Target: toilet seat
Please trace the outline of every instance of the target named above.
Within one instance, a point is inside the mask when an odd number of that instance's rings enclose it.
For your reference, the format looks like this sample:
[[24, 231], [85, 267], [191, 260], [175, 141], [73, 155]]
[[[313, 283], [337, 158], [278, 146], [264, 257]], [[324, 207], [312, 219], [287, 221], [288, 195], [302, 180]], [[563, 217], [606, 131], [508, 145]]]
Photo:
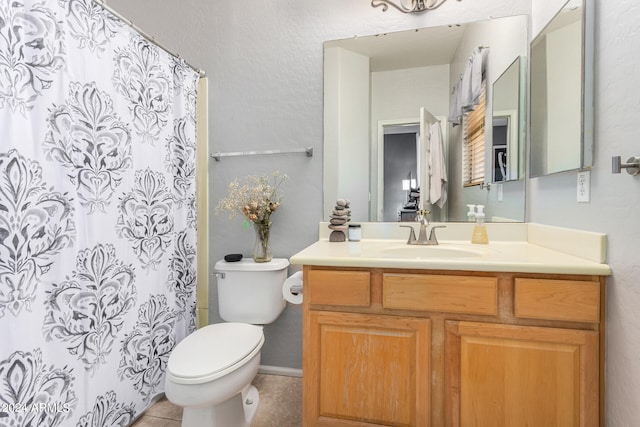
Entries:
[[176, 383], [185, 384], [199, 384], [217, 379], [238, 368], [260, 351], [264, 340], [263, 327], [245, 323], [228, 322], [209, 325], [198, 330], [188, 336], [175, 347], [168, 360], [167, 371], [168, 379]]

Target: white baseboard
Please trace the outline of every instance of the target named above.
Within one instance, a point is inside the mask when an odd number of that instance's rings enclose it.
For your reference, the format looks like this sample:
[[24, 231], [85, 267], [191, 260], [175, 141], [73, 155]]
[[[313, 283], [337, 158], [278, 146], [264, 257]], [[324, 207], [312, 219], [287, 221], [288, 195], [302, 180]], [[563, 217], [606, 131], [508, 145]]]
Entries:
[[278, 375], [294, 377], [302, 377], [302, 370], [298, 369], [283, 367], [263, 365], [259, 365], [259, 373], [264, 374]]

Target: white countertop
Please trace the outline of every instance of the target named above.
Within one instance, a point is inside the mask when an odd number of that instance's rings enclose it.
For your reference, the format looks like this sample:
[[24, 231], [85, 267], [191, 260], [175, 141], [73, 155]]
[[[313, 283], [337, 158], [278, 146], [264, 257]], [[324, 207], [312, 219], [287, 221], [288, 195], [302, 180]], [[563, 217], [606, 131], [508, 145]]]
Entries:
[[[447, 236], [439, 237], [440, 246], [423, 246], [407, 245], [405, 239], [383, 238], [362, 239], [358, 242], [331, 242], [327, 239], [323, 238], [291, 257], [290, 262], [295, 265], [311, 265], [345, 267], [400, 268], [446, 270], [566, 274], [611, 275], [610, 267], [604, 263], [606, 248], [598, 247], [588, 247], [585, 256], [585, 245], [590, 246], [606, 245], [606, 238], [602, 234], [528, 224], [522, 224], [525, 229], [524, 235], [530, 237], [525, 240], [491, 240], [491, 234], [498, 236], [500, 224], [493, 224], [489, 229], [490, 243], [485, 245], [475, 245], [466, 240], [445, 240]], [[550, 242], [544, 246], [530, 242], [543, 236], [548, 240], [543, 233], [558, 237], [558, 242]], [[576, 243], [575, 253], [571, 253], [573, 248], [567, 241]]]

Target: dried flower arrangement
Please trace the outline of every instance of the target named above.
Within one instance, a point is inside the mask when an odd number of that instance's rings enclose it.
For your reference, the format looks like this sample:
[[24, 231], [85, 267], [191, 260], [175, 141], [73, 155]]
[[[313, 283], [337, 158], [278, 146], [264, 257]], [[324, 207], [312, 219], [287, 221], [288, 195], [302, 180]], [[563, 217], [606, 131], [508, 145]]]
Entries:
[[280, 189], [283, 182], [287, 179], [287, 175], [276, 171], [272, 175], [254, 176], [245, 176], [241, 183], [237, 178], [229, 184], [227, 197], [220, 200], [215, 210], [216, 214], [227, 213], [233, 218], [240, 213], [245, 216], [245, 225], [252, 225], [256, 231], [256, 246], [254, 250], [254, 261], [259, 262], [267, 262], [271, 260], [269, 237], [271, 223], [270, 216], [281, 206], [282, 196]]

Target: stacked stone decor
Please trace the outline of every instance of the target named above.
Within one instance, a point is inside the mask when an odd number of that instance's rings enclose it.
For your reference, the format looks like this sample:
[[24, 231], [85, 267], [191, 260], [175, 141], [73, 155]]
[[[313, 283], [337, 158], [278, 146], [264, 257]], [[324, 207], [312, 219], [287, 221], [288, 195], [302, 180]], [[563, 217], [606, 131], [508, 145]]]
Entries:
[[349, 210], [350, 200], [339, 198], [341, 199], [337, 199], [335, 207], [330, 216], [330, 225], [327, 227], [332, 230], [329, 239], [332, 242], [344, 242], [346, 239], [345, 231], [349, 228], [347, 224], [350, 220], [350, 208]]

